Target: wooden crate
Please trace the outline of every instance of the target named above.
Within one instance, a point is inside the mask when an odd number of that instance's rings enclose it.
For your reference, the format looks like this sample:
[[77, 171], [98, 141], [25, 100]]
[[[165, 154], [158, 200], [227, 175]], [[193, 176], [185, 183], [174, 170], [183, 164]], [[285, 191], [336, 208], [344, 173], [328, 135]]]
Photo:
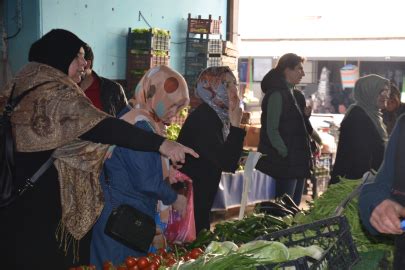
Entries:
[[[170, 42], [171, 38], [170, 35], [170, 31], [162, 30], [156, 31], [158, 30], [152, 28], [147, 31], [139, 32], [135, 32], [138, 30], [140, 31], [144, 29], [133, 29], [129, 28], [128, 37], [128, 49], [130, 50], [134, 49], [135, 50], [152, 50], [169, 51], [170, 47]], [[159, 35], [159, 31], [162, 33]]]
[[169, 62], [170, 56], [164, 55], [141, 54], [140, 54], [129, 54], [128, 57], [127, 62], [128, 60], [127, 66], [129, 70], [134, 69], [148, 69], [157, 66], [164, 65], [168, 66]]
[[224, 55], [221, 56], [221, 61], [223, 66], [227, 66], [233, 71], [237, 70], [238, 66], [238, 58], [228, 56]]
[[236, 57], [235, 58], [239, 57], [239, 52], [237, 48], [232, 42], [228, 41], [223, 41], [222, 50], [222, 54], [225, 55], [232, 57]]
[[201, 17], [199, 14], [198, 18], [191, 18], [191, 14], [189, 12], [188, 17], [188, 32], [190, 33], [203, 34], [220, 34], [220, 29], [222, 21], [220, 15], [218, 20], [212, 20], [211, 14], [210, 16], [209, 14], [209, 19], [201, 19]]

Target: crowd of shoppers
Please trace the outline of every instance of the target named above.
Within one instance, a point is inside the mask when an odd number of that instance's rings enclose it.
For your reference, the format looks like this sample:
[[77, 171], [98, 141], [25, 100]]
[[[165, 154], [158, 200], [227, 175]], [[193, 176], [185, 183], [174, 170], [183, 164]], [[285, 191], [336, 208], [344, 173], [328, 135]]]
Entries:
[[[30, 91], [12, 113], [13, 139], [16, 147], [15, 160], [16, 169], [15, 186], [22, 186], [27, 178], [31, 177], [45, 161], [52, 157], [54, 162], [40, 177], [35, 186], [10, 205], [0, 208], [0, 251], [3, 267], [7, 269], [66, 269], [74, 265], [96, 264], [99, 269], [104, 261], [121, 262], [128, 256], [141, 256], [145, 254], [121, 244], [104, 233], [107, 220], [115, 205], [128, 204], [154, 218], [159, 214], [159, 204], [169, 205], [182, 216], [188, 200], [171, 187], [173, 173], [178, 169], [192, 180], [194, 195], [194, 212], [196, 232], [210, 229], [210, 211], [216, 195], [222, 172], [234, 172], [239, 164], [246, 132], [241, 127], [242, 112], [237, 79], [228, 67], [209, 67], [201, 72], [195, 86], [195, 93], [200, 105], [192, 110], [181, 129], [177, 142], [165, 140], [165, 126], [189, 101], [187, 84], [181, 74], [166, 66], [151, 68], [136, 87], [132, 104], [128, 105], [122, 86], [95, 73], [93, 69], [94, 57], [91, 47], [74, 34], [64, 29], [54, 29], [32, 44], [29, 53], [28, 62], [5, 88], [0, 97], [0, 108], [2, 112], [8, 98]], [[369, 170], [379, 171], [375, 181], [362, 188], [359, 205], [363, 224], [371, 233], [397, 234], [394, 269], [405, 268], [405, 238], [399, 222], [405, 217], [405, 182], [401, 180], [405, 172], [401, 164], [405, 162], [405, 144], [399, 139], [405, 135], [405, 120], [399, 90], [385, 78], [372, 74], [358, 79], [354, 89], [355, 103], [349, 107], [341, 124], [337, 153], [330, 184], [337, 184], [340, 178], [359, 179]], [[260, 139], [258, 150], [263, 154], [255, 168], [276, 180], [275, 193], [277, 198], [288, 193], [299, 206], [306, 178], [310, 177], [312, 166], [311, 139], [322, 145], [322, 141], [310, 122], [311, 108], [306, 106], [304, 96], [296, 87], [305, 75], [303, 67], [305, 58], [292, 53], [282, 55], [275, 67], [266, 74], [261, 83], [263, 94]], [[164, 227], [159, 227], [155, 235], [163, 235]]]

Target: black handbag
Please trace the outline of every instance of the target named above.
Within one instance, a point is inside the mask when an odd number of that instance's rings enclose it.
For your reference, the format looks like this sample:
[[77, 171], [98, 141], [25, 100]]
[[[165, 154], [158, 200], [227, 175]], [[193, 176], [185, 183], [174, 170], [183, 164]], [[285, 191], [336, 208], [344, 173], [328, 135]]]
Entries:
[[[104, 233], [115, 240], [127, 246], [132, 249], [141, 251], [148, 252], [156, 232], [156, 225], [153, 218], [135, 208], [127, 204], [122, 204], [117, 207], [113, 206], [113, 210], [107, 221]], [[104, 174], [110, 195], [111, 201], [113, 201], [111, 190], [111, 186], [104, 168]]]

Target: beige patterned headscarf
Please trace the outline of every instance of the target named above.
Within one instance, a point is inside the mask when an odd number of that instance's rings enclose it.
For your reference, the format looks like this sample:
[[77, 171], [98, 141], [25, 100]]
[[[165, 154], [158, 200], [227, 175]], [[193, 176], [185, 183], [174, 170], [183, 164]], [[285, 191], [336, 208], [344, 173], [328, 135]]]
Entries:
[[24, 67], [15, 77], [4, 93], [7, 97], [11, 91], [11, 85], [15, 84], [14, 96], [20, 95], [26, 90], [36, 86], [41, 85], [24, 97], [14, 111], [11, 118], [16, 144], [17, 151], [24, 152], [35, 152], [56, 149], [53, 155], [56, 159], [54, 164], [58, 171], [60, 186], [62, 210], [62, 227], [77, 240], [81, 239], [93, 226], [103, 207], [103, 196], [99, 181], [99, 175], [106, 150], [108, 146], [81, 140], [77, 138], [109, 116], [94, 107], [78, 86], [64, 73], [47, 65], [31, 62]]

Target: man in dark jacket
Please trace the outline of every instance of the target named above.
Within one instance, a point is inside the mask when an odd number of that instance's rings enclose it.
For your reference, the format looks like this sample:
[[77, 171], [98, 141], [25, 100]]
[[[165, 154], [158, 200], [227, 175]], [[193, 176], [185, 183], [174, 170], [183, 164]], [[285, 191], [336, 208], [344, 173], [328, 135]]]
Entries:
[[92, 49], [87, 43], [84, 47], [85, 53], [85, 59], [87, 62], [85, 69], [85, 73], [80, 84], [80, 86], [83, 90], [86, 95], [92, 102], [94, 106], [103, 111], [115, 117], [127, 104], [127, 100], [123, 89], [121, 85], [115, 82], [103, 77], [99, 76], [93, 71], [94, 55]]
[[393, 130], [385, 152], [384, 161], [379, 169], [374, 182], [367, 184], [362, 188], [359, 199], [359, 210], [362, 223], [369, 232], [373, 234], [381, 233], [395, 235], [395, 243], [394, 264], [393, 269], [398, 270], [405, 269], [405, 236], [401, 221], [405, 219], [405, 168], [403, 165], [405, 161], [405, 144], [402, 138], [405, 136], [405, 116], [402, 115], [398, 120], [396, 125]]

